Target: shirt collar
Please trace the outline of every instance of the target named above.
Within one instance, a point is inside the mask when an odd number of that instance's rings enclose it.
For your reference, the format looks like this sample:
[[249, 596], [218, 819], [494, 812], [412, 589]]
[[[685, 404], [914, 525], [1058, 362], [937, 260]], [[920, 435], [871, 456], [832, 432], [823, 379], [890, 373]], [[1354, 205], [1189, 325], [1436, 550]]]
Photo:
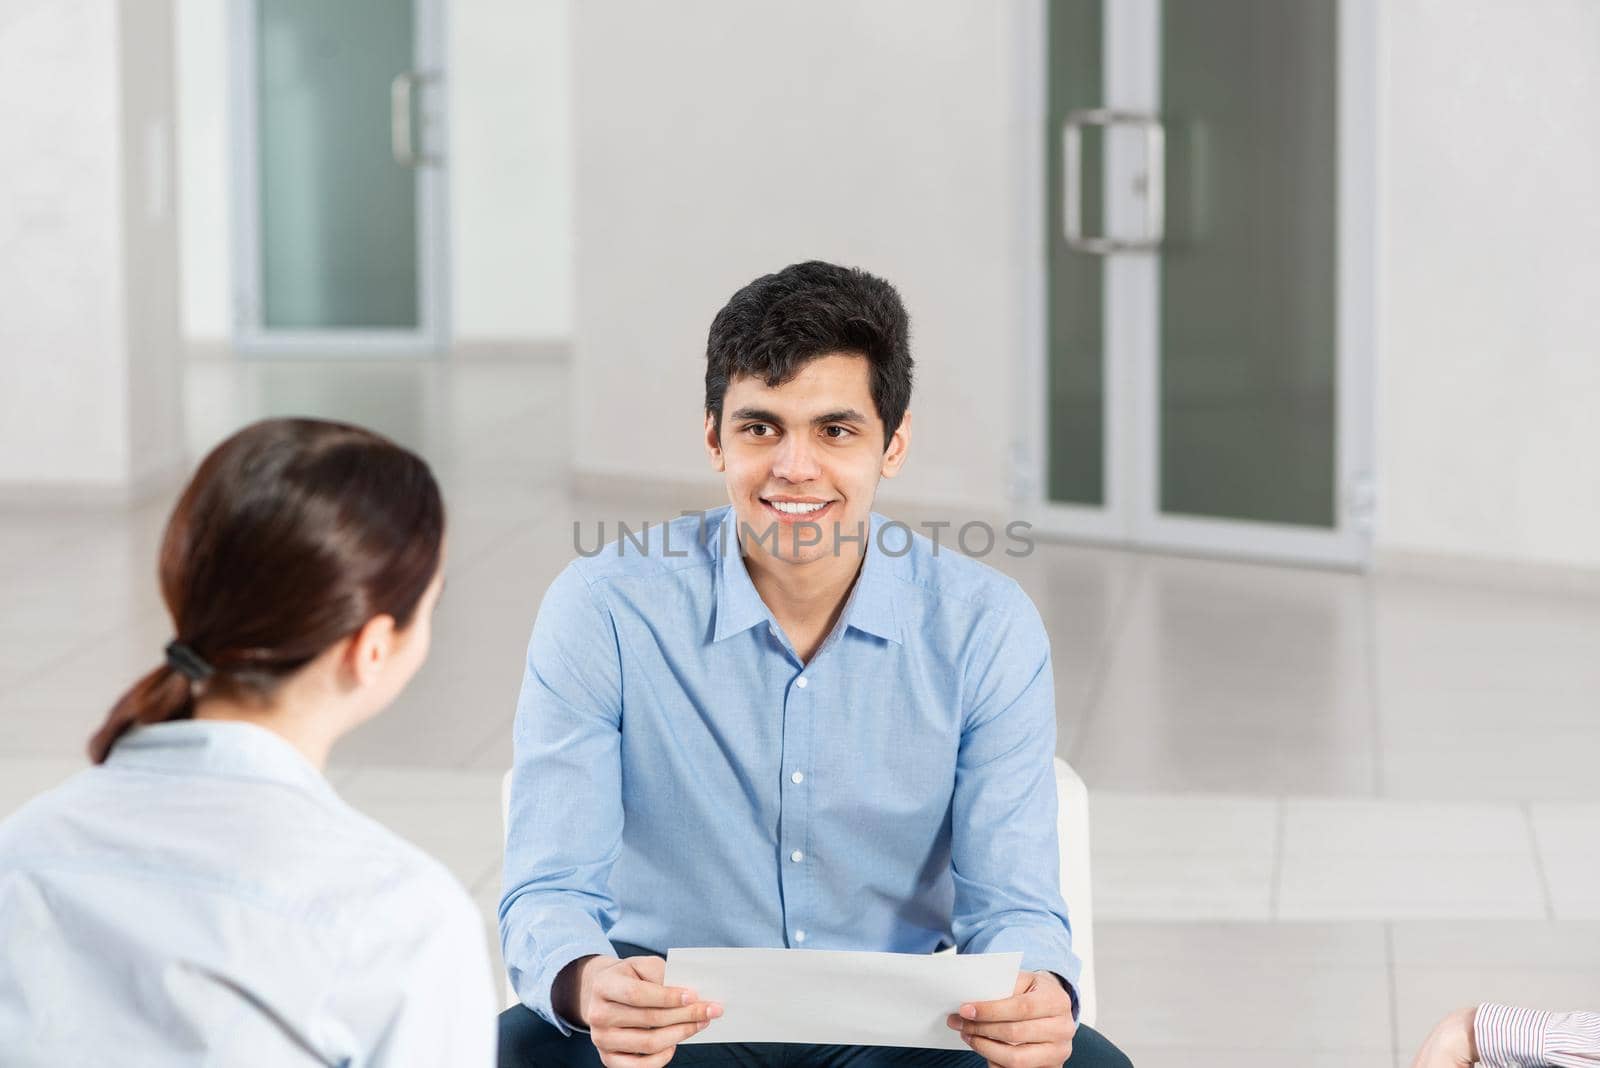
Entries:
[[[712, 641], [717, 642], [774, 618], [755, 588], [743, 561], [737, 534], [736, 511], [730, 507], [723, 518], [717, 542], [719, 555], [715, 626]], [[865, 559], [843, 614], [843, 624], [898, 644], [903, 642], [893, 603], [893, 558], [885, 556], [877, 544], [878, 532], [885, 519], [874, 512], [871, 519]]]
[[743, 561], [737, 531], [736, 509], [729, 507], [725, 513], [717, 535], [717, 549], [719, 556], [715, 627], [713, 641], [718, 642], [772, 618], [770, 612], [753, 585]]
[[175, 774], [194, 774], [272, 782], [296, 788], [319, 797], [337, 801], [337, 795], [328, 781], [292, 744], [268, 729], [244, 722], [184, 719], [133, 728], [116, 742], [106, 760], [107, 766]]
[[[870, 519], [870, 533], [862, 567], [843, 616], [845, 624], [897, 644], [903, 643], [894, 605], [895, 580], [898, 558], [887, 556], [879, 544], [879, 533], [886, 520], [874, 512]], [[899, 538], [890, 537], [890, 544], [896, 546], [902, 544]]]

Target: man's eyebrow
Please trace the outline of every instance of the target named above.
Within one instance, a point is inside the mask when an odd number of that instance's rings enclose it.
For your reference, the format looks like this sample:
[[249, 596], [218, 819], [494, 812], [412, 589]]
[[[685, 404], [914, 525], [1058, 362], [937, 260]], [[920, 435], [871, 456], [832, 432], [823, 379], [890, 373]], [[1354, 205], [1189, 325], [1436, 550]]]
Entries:
[[[859, 411], [853, 408], [835, 409], [819, 415], [810, 420], [813, 426], [821, 426], [836, 423], [852, 423], [864, 426], [869, 420]], [[777, 414], [769, 410], [752, 407], [742, 407], [732, 412], [728, 417], [731, 422], [754, 421], [770, 423], [781, 426], [785, 423]]]
[[776, 414], [768, 410], [751, 407], [738, 408], [727, 417], [731, 421], [754, 421], [767, 422], [781, 425], [782, 421]]

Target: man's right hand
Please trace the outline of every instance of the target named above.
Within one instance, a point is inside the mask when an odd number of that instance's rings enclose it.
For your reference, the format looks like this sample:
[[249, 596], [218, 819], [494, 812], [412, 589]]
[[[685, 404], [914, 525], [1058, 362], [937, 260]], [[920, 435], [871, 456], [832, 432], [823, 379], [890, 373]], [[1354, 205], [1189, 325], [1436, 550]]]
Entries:
[[576, 963], [577, 1022], [587, 1027], [603, 1064], [610, 1068], [659, 1068], [673, 1059], [677, 1044], [696, 1034], [723, 1013], [720, 1004], [699, 1001], [694, 991], [663, 985], [665, 962], [661, 957], [641, 956], [619, 959], [606, 956], [592, 956]]

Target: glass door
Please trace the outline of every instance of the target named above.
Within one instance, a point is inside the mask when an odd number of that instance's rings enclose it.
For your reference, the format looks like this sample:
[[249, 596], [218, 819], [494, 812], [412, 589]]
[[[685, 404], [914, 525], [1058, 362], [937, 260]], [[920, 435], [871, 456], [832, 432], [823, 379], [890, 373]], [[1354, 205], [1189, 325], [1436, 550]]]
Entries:
[[429, 0], [234, 0], [235, 132], [234, 136], [236, 343], [257, 352], [426, 351], [443, 347], [445, 331], [442, 54], [436, 1]]
[[1047, 331], [1045, 438], [1041, 450], [1045, 529], [1148, 546], [1351, 566], [1366, 562], [1370, 434], [1372, 45], [1370, 0], [1052, 0], [1048, 6]]

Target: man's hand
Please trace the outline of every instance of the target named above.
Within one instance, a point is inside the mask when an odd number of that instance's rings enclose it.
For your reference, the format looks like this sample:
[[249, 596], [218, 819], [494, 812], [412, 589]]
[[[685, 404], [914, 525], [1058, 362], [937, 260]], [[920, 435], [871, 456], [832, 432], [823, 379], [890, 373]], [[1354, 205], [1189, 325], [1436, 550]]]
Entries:
[[1021, 972], [1011, 998], [963, 1005], [959, 1014], [947, 1016], [947, 1026], [962, 1032], [962, 1037], [972, 1049], [995, 1068], [1059, 1068], [1070, 1057], [1077, 1024], [1073, 1018], [1071, 997], [1056, 976], [1049, 972]]
[[663, 985], [665, 962], [661, 957], [639, 956], [625, 959], [597, 956], [582, 961], [578, 977], [578, 1022], [589, 1028], [592, 1041], [606, 1068], [659, 1068], [673, 1058], [677, 1044], [698, 1033], [723, 1012], [717, 1003], [700, 1002], [694, 991]]
[[1474, 1028], [1476, 1008], [1464, 1008], [1451, 1013], [1439, 1022], [1428, 1037], [1412, 1063], [1412, 1068], [1470, 1068], [1478, 1059]]

